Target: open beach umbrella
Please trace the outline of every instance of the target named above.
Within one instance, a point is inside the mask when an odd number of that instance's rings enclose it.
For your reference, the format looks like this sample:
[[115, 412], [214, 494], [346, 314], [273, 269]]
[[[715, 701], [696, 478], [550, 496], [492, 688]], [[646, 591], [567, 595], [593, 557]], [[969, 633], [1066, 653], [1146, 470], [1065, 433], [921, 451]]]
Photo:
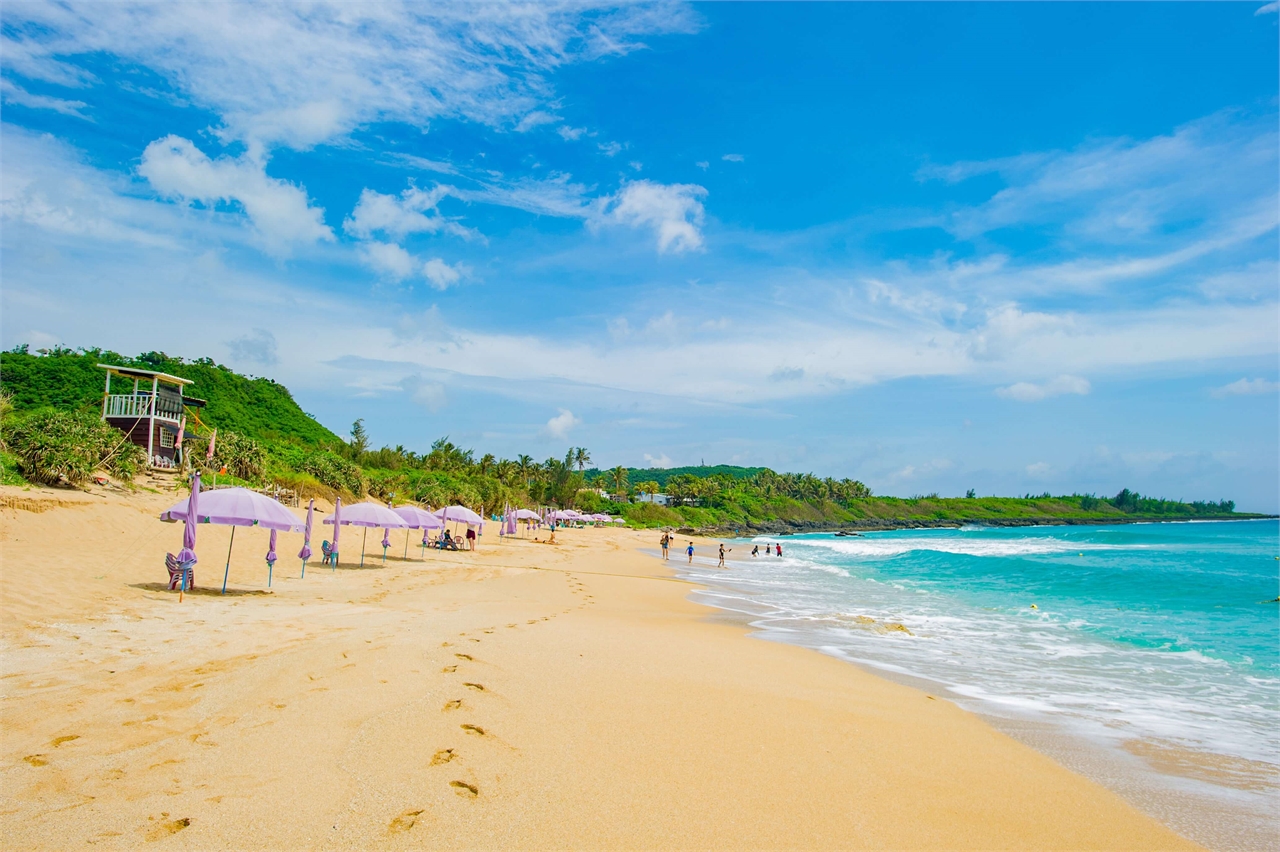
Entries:
[[[428, 531], [432, 529], [440, 529], [444, 527], [444, 523], [434, 514], [415, 505], [405, 505], [391, 510], [405, 521], [408, 529], [423, 529], [422, 547], [424, 551], [428, 543]], [[406, 557], [407, 559], [408, 535], [406, 535]]]
[[[292, 532], [303, 530], [302, 524], [288, 509], [272, 498], [244, 488], [229, 488], [196, 494], [174, 505], [160, 515], [161, 520], [169, 522], [185, 521], [190, 517], [194, 517], [197, 523], [208, 523], [233, 526], [222, 590], [225, 595], [236, 526], [259, 526], [270, 529]], [[195, 502], [195, 511], [191, 511], [191, 502]]]
[[269, 588], [272, 584], [272, 578], [274, 563], [277, 559], [276, 549], [277, 535], [278, 530], [272, 529], [270, 534], [268, 551], [265, 558], [269, 568]]
[[307, 560], [311, 557], [312, 553], [310, 543], [313, 519], [315, 501], [313, 497], [309, 503], [306, 521], [304, 531], [304, 541], [303, 546], [298, 555], [302, 562], [302, 577], [305, 578], [305, 569]]
[[335, 547], [336, 545], [338, 528], [342, 524], [365, 527], [360, 566], [363, 567], [364, 553], [364, 543], [367, 543], [367, 529], [373, 527], [404, 528], [408, 525], [391, 510], [376, 502], [365, 502], [346, 507], [339, 517], [339, 507], [335, 505], [335, 513], [325, 518], [322, 523], [335, 525]]
[[466, 524], [470, 526], [478, 525], [483, 527], [484, 521], [483, 517], [467, 507], [459, 505], [452, 505], [439, 510], [435, 514], [443, 521], [452, 521]]

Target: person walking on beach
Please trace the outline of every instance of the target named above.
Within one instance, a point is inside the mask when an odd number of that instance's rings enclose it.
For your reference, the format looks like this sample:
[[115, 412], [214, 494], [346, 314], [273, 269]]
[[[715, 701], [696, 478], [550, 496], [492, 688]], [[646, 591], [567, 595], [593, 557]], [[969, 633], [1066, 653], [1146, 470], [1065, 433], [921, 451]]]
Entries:
[[731, 552], [732, 548], [727, 551], [723, 543], [719, 544], [719, 560], [718, 567], [723, 568], [725, 567], [725, 558], [726, 552]]
[[692, 541], [689, 541], [687, 548], [688, 562], [691, 566], [694, 553], [694, 545]]
[[477, 538], [475, 529], [469, 525], [465, 535], [467, 543], [467, 549], [473, 552], [476, 548]]
[[660, 542], [663, 560], [669, 560], [669, 548], [671, 539], [669, 533], [664, 532]]

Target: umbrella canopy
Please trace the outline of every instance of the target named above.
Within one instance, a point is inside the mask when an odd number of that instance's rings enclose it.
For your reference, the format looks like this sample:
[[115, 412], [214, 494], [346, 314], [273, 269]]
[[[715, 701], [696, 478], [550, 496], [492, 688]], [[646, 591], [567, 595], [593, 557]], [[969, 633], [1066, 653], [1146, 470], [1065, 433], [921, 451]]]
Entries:
[[537, 512], [526, 509], [517, 509], [515, 512], [515, 516], [517, 520], [541, 520], [541, 516]]
[[614, 518], [612, 519], [612, 523], [626, 523], [625, 519], [621, 517], [617, 517], [619, 518]]
[[307, 516], [304, 531], [304, 541], [303, 546], [298, 555], [304, 562], [310, 558], [312, 554], [310, 542], [313, 520], [315, 500], [311, 498], [308, 508]]
[[408, 528], [417, 529], [438, 529], [444, 527], [444, 522], [434, 514], [415, 505], [404, 505], [391, 510], [403, 520]]
[[[342, 506], [339, 524], [370, 527], [405, 528], [409, 526], [401, 517], [391, 510], [377, 503], [371, 502], [366, 502], [348, 506]], [[335, 508], [335, 514], [324, 518], [322, 523], [333, 524], [337, 512]]]
[[188, 507], [193, 501], [196, 505], [196, 511], [189, 513], [195, 517], [197, 523], [208, 523], [237, 526], [259, 526], [270, 529], [291, 532], [301, 532], [304, 526], [287, 508], [272, 498], [244, 488], [230, 488], [202, 492], [193, 492], [192, 496], [180, 502], [161, 514], [161, 520], [171, 522], [186, 521], [189, 515]]
[[456, 505], [443, 508], [434, 514], [443, 521], [450, 521], [462, 523], [469, 525], [482, 525], [485, 521], [480, 515], [464, 506]]

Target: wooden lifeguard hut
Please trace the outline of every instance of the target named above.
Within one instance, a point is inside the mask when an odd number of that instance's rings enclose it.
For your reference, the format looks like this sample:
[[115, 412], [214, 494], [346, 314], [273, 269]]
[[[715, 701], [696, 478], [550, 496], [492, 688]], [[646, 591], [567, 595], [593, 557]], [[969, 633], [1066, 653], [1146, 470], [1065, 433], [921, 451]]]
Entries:
[[[206, 401], [184, 395], [185, 386], [192, 384], [191, 380], [160, 372], [98, 363], [106, 372], [106, 381], [101, 419], [129, 435], [130, 441], [146, 450], [149, 468], [173, 468], [177, 457], [177, 442], [186, 407], [203, 407]], [[119, 380], [132, 383], [131, 392], [112, 394], [112, 378]]]

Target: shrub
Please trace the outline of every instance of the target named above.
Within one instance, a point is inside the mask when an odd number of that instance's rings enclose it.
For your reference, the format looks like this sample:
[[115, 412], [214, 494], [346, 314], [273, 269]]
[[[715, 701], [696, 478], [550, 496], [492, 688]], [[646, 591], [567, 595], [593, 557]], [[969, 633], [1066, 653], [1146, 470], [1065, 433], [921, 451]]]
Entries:
[[125, 434], [107, 424], [93, 414], [45, 410], [15, 422], [5, 438], [10, 450], [16, 458], [19, 469], [28, 480], [52, 484], [66, 483], [77, 486], [86, 484], [96, 470], [102, 469], [123, 480], [129, 481], [146, 463], [145, 451], [128, 440]]
[[215, 442], [215, 455], [210, 465], [215, 471], [225, 467], [228, 473], [243, 480], [254, 482], [260, 480], [265, 470], [267, 459], [266, 451], [256, 440], [234, 432], [219, 432]]

